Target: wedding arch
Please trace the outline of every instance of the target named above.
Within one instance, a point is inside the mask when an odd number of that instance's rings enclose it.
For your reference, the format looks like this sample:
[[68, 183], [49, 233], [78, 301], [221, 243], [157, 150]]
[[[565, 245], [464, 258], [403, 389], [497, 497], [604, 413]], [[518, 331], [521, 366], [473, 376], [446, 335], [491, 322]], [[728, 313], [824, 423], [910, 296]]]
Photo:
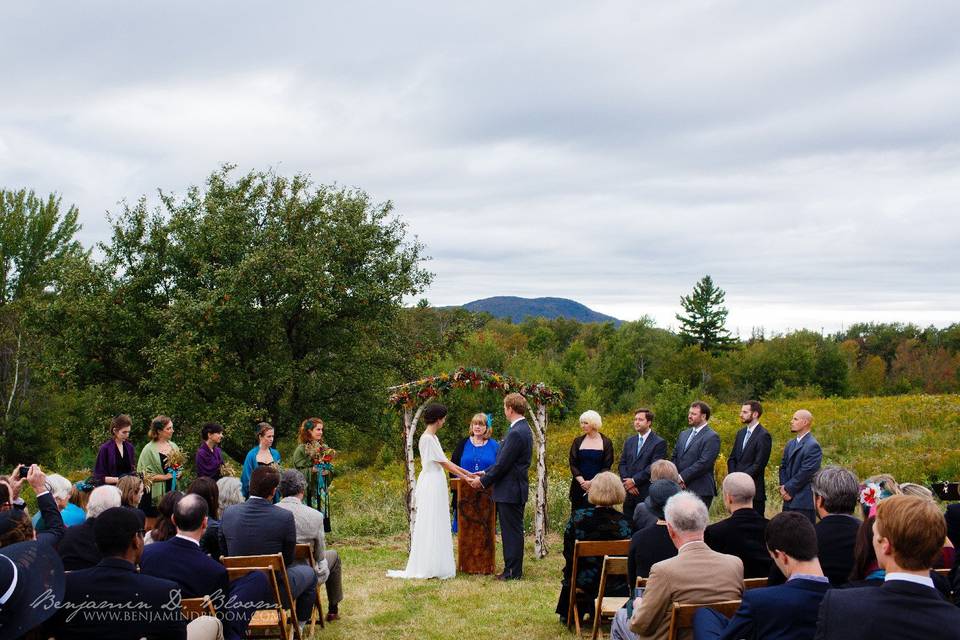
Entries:
[[444, 373], [389, 388], [389, 402], [394, 408], [403, 412], [403, 432], [406, 465], [405, 472], [406, 485], [405, 496], [411, 537], [416, 514], [415, 494], [415, 472], [413, 450], [413, 438], [424, 408], [431, 402], [454, 390], [463, 389], [487, 389], [500, 392], [505, 396], [516, 391], [527, 399], [538, 451], [537, 466], [537, 483], [534, 530], [535, 536], [535, 553], [539, 559], [548, 553], [545, 540], [546, 524], [546, 431], [548, 406], [562, 402], [562, 393], [549, 387], [541, 382], [529, 383], [486, 369], [460, 367], [451, 373]]

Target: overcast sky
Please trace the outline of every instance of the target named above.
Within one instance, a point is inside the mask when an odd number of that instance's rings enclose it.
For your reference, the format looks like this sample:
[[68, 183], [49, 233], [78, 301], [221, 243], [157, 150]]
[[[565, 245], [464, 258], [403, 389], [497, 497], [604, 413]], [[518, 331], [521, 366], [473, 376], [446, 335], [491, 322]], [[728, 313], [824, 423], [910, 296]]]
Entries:
[[960, 2], [938, 2], [508, 2], [96, 2], [4, 3], [0, 47], [0, 187], [57, 191], [80, 208], [86, 246], [109, 237], [104, 213], [159, 188], [180, 194], [223, 163], [311, 174], [316, 181], [362, 188], [378, 200], [391, 200], [425, 247], [436, 279], [426, 295], [433, 304], [448, 305], [496, 295], [568, 297], [625, 320], [651, 314], [661, 326], [674, 325], [680, 297], [708, 272], [727, 293], [731, 329], [748, 336], [751, 327], [833, 329], [859, 321], [903, 321], [942, 325], [960, 320], [960, 37]]

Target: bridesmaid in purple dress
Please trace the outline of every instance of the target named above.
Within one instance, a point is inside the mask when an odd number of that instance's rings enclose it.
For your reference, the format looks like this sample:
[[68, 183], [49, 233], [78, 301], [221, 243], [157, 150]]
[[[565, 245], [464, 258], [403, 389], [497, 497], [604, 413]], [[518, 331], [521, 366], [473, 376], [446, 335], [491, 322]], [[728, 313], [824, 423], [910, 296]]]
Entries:
[[111, 422], [111, 430], [112, 438], [103, 444], [99, 449], [93, 472], [95, 480], [104, 484], [116, 485], [122, 476], [135, 473], [136, 463], [136, 455], [133, 445], [129, 442], [129, 438], [132, 422], [130, 416], [122, 414], [115, 417]]

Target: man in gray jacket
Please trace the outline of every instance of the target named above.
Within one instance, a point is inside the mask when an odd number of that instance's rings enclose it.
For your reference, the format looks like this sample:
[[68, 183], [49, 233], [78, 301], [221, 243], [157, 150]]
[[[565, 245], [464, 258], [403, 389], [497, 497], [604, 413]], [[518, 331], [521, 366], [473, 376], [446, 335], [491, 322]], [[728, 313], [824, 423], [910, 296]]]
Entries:
[[277, 506], [294, 514], [298, 544], [306, 543], [311, 544], [316, 564], [318, 583], [325, 583], [328, 600], [328, 610], [325, 620], [330, 621], [339, 619], [338, 606], [343, 597], [342, 588], [342, 574], [341, 563], [338, 552], [326, 548], [322, 513], [302, 503], [306, 487], [306, 480], [301, 472], [293, 469], [282, 472], [279, 488], [281, 499]]

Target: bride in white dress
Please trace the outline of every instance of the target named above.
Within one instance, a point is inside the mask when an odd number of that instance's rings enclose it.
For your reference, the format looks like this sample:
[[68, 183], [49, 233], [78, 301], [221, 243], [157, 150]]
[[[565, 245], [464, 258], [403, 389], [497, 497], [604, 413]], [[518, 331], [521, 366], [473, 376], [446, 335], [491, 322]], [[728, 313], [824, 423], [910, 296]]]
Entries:
[[423, 416], [426, 427], [419, 440], [419, 451], [423, 468], [417, 480], [415, 491], [416, 516], [408, 561], [405, 569], [401, 571], [391, 570], [386, 573], [389, 578], [449, 578], [455, 576], [456, 570], [453, 551], [449, 505], [449, 490], [445, 470], [465, 479], [476, 475], [447, 460], [435, 432], [444, 425], [447, 409], [443, 404], [430, 404], [424, 410]]

